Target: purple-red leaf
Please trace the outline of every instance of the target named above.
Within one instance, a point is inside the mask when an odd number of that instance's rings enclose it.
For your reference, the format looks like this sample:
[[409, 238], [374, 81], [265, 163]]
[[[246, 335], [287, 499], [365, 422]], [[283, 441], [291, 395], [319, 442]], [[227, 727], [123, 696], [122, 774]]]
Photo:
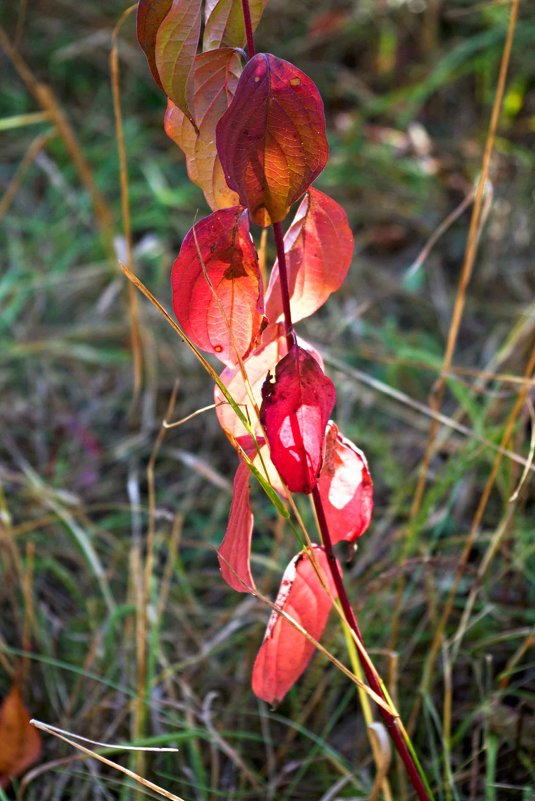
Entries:
[[157, 71], [164, 91], [174, 104], [186, 114], [193, 121], [192, 83], [191, 76], [194, 60], [198, 47], [201, 24], [201, 0], [173, 0], [168, 12], [158, 28], [156, 34], [154, 57]]
[[240, 462], [235, 475], [233, 487], [233, 497], [228, 524], [225, 535], [218, 552], [218, 556], [222, 577], [232, 588], [239, 592], [251, 592], [256, 590], [250, 566], [251, 540], [253, 528], [253, 516], [250, 506], [250, 470], [245, 462]]
[[249, 232], [249, 220], [245, 210], [239, 206], [215, 212], [197, 223], [186, 235], [178, 256], [173, 265], [171, 278], [174, 310], [177, 319], [193, 342], [203, 350], [213, 353], [226, 365], [233, 365], [246, 356], [256, 344], [263, 316], [263, 296], [262, 283], [256, 251]]
[[154, 80], [164, 92], [156, 64], [155, 52], [157, 31], [170, 9], [173, 0], [139, 0], [137, 10], [137, 35], [139, 43], [145, 54]]
[[343, 540], [352, 542], [364, 533], [370, 523], [373, 507], [373, 485], [364, 454], [352, 442], [341, 435], [336, 424], [330, 421], [327, 428], [324, 461], [318, 484], [318, 489], [322, 500], [322, 504], [333, 544]]
[[[272, 705], [278, 703], [303, 673], [314, 651], [314, 645], [284, 617], [274, 610], [269, 621], [263, 643], [255, 661], [252, 678], [252, 685], [254, 694]], [[307, 553], [303, 552], [292, 560], [284, 573], [276, 603], [285, 613], [299, 624], [317, 641], [322, 637], [332, 604], [332, 599], [336, 597], [336, 589], [329, 570], [327, 557], [323, 548], [313, 545], [313, 554], [325, 587], [322, 584]]]
[[268, 377], [262, 389], [263, 399], [261, 410], [261, 418], [264, 424], [273, 463], [291, 492], [310, 493], [316, 484], [322, 464], [326, 426], [335, 402], [336, 395], [333, 383], [323, 372], [317, 361], [301, 347], [294, 345], [283, 359], [277, 364], [274, 383]]
[[[287, 352], [287, 342], [283, 325], [269, 326], [270, 338], [266, 339], [267, 330], [262, 337], [263, 344], [255, 349], [243, 362], [251, 394], [245, 384], [241, 370], [238, 366], [224, 368], [220, 376], [222, 381], [251, 424], [257, 438], [263, 438], [263, 430], [258, 420], [255, 407], [259, 410], [262, 402], [262, 388], [269, 372], [274, 373], [277, 364]], [[250, 435], [235, 413], [232, 407], [226, 400], [220, 389], [216, 385], [214, 393], [218, 420], [225, 433], [247, 450], [250, 446]], [[323, 365], [321, 357], [310, 344], [298, 338], [298, 344], [311, 354], [322, 368]], [[252, 403], [250, 393], [253, 398], [254, 404]]]
[[[237, 47], [243, 47], [246, 41], [246, 35], [243, 16], [242, 3], [237, 0], [205, 0], [205, 26], [203, 38], [203, 50], [207, 51], [224, 46]], [[249, 6], [253, 31], [256, 29], [268, 0], [249, 0]]]
[[213, 211], [239, 204], [238, 196], [227, 185], [215, 145], [215, 132], [217, 123], [228, 106], [234, 94], [242, 68], [240, 54], [233, 48], [223, 48], [199, 54], [195, 57], [193, 69], [191, 105], [196, 129], [183, 112], [169, 100], [164, 124], [166, 132], [185, 153], [189, 178], [203, 190], [207, 201]]
[[241, 204], [248, 207], [252, 220], [262, 226], [283, 220], [291, 204], [299, 198], [325, 166], [328, 155], [323, 104], [317, 88], [311, 79], [293, 65], [270, 54], [256, 54], [245, 66], [232, 102], [218, 124], [216, 133], [217, 149], [228, 185], [239, 194]]
[[[284, 238], [292, 316], [294, 323], [309, 316], [322, 306], [330, 295], [340, 287], [345, 278], [352, 259], [354, 240], [346, 215], [341, 206], [328, 196], [314, 188], [310, 188], [301, 202], [293, 222]], [[272, 271], [266, 295], [266, 316], [271, 324], [283, 318], [278, 261]]]

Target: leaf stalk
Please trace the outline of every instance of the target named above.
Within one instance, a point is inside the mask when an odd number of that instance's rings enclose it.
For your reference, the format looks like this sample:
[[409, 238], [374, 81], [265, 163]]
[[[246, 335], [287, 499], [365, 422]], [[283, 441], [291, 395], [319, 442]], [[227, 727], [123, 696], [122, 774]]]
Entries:
[[252, 58], [255, 54], [255, 50], [253, 30], [250, 9], [248, 0], [242, 0], [242, 5], [244, 21], [245, 31], [246, 31], [247, 43], [248, 59]]

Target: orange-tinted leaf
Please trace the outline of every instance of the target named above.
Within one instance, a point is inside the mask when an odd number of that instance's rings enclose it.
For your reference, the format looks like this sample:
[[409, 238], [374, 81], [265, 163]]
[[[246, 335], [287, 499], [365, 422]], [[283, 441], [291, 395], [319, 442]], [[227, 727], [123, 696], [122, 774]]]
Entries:
[[364, 533], [370, 523], [373, 507], [373, 486], [365, 456], [353, 443], [340, 434], [337, 426], [330, 420], [327, 429], [324, 461], [318, 484], [319, 491], [332, 542], [347, 541], [352, 542]]
[[173, 0], [171, 7], [157, 30], [155, 46], [155, 63], [162, 87], [169, 98], [192, 120], [192, 81], [191, 76], [194, 60], [198, 47], [201, 23], [201, 0]]
[[239, 356], [244, 358], [256, 344], [263, 316], [263, 290], [257, 255], [249, 231], [249, 223], [246, 211], [240, 205], [214, 213], [195, 224], [185, 237], [179, 255], [173, 265], [171, 278], [174, 310], [178, 321], [197, 346], [204, 350], [216, 354], [225, 364], [236, 365]]
[[172, 6], [172, 0], [139, 0], [137, 11], [137, 35], [139, 43], [145, 54], [152, 74], [154, 79], [161, 89], [164, 90], [160, 78], [156, 64], [155, 52], [157, 31]]
[[[259, 411], [262, 400], [262, 387], [269, 372], [274, 370], [277, 363], [286, 352], [286, 338], [283, 332], [278, 329], [272, 341], [255, 349], [244, 361], [244, 366], [253, 398]], [[219, 375], [222, 381], [235, 401], [240, 407], [250, 422], [257, 437], [262, 436], [262, 430], [256, 413], [247, 391], [240, 367], [228, 367]], [[245, 448], [250, 438], [248, 433], [230, 405], [226, 402], [220, 389], [216, 385], [215, 392], [216, 413], [220, 424], [224, 431]]]
[[257, 54], [246, 64], [232, 102], [218, 124], [216, 134], [217, 148], [228, 185], [239, 194], [240, 202], [248, 208], [253, 221], [263, 226], [284, 220], [290, 205], [300, 197], [324, 167], [328, 156], [323, 105], [319, 92], [311, 79], [293, 65], [270, 54]]
[[39, 758], [41, 751], [41, 739], [37, 730], [29, 723], [30, 715], [23, 703], [18, 688], [13, 687], [0, 705], [0, 788], [6, 788], [9, 784], [11, 779], [20, 775]]
[[[203, 38], [203, 50], [207, 51], [224, 46], [237, 47], [243, 47], [246, 41], [246, 36], [243, 17], [242, 3], [237, 0], [205, 0], [205, 28]], [[249, 0], [249, 6], [253, 31], [256, 29], [268, 0]]]
[[198, 135], [195, 129], [190, 121], [182, 111], [168, 98], [167, 107], [164, 118], [164, 129], [166, 133], [180, 148], [183, 152], [186, 158], [186, 164], [189, 178], [194, 183], [199, 185], [199, 180], [195, 156], [195, 146]]
[[[295, 219], [285, 235], [284, 246], [286, 255], [292, 319], [296, 322], [312, 314], [325, 303], [330, 294], [338, 289], [344, 280], [350, 265], [353, 252], [353, 236], [344, 211], [338, 203], [315, 188], [310, 188], [298, 208]], [[266, 315], [271, 324], [283, 318], [278, 261], [273, 268], [266, 296]]]
[[240, 462], [234, 478], [233, 495], [229, 519], [225, 535], [218, 552], [218, 556], [222, 577], [232, 588], [239, 592], [248, 592], [256, 590], [250, 566], [251, 541], [253, 528], [253, 516], [250, 506], [250, 470], [245, 462]]
[[261, 408], [261, 418], [264, 424], [272, 461], [291, 492], [310, 493], [316, 485], [323, 458], [326, 425], [335, 403], [336, 394], [333, 383], [325, 374], [313, 356], [297, 345], [293, 345], [289, 352], [276, 366], [274, 381], [267, 379], [262, 389], [263, 400]]
[[167, 133], [185, 153], [189, 178], [204, 191], [207, 202], [213, 211], [239, 204], [238, 196], [227, 185], [215, 145], [215, 130], [218, 122], [234, 95], [242, 67], [239, 53], [234, 48], [221, 48], [221, 49], [199, 54], [195, 57], [193, 71], [192, 111], [197, 131], [184, 114], [169, 100], [164, 125]]
[[[255, 695], [271, 704], [279, 703], [304, 671], [314, 651], [314, 646], [287, 620], [274, 610], [267, 626], [265, 637], [254, 664], [252, 679], [252, 685]], [[323, 633], [332, 604], [332, 598], [336, 598], [336, 589], [329, 570], [327, 558], [323, 548], [313, 545], [314, 557], [328, 591], [322, 585], [306, 552], [302, 552], [290, 562], [284, 574], [276, 601], [276, 605], [303, 627], [314, 639], [319, 640]]]

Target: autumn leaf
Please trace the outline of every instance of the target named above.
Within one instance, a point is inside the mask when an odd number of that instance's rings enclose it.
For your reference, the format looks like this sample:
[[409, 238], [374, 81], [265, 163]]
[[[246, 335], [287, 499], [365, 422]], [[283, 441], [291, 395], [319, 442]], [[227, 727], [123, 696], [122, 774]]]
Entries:
[[188, 173], [191, 180], [203, 190], [208, 204], [213, 211], [239, 204], [238, 195], [229, 188], [226, 182], [215, 145], [215, 137], [216, 125], [232, 99], [242, 70], [240, 54], [233, 48], [221, 48], [221, 49], [199, 54], [195, 57], [193, 69], [192, 110], [196, 128], [179, 108], [169, 100], [164, 122], [165, 132], [185, 153]]
[[[246, 386], [241, 369], [236, 366], [224, 368], [220, 376], [221, 380], [250, 423], [256, 436], [260, 438], [263, 434], [255, 409], [259, 410], [262, 402], [262, 387], [269, 372], [274, 370], [277, 363], [287, 351], [286, 338], [281, 326], [278, 330], [273, 328], [274, 336], [270, 342], [255, 349], [244, 361], [244, 366], [250, 388]], [[216, 386], [214, 392], [214, 398], [216, 406], [216, 414], [223, 430], [243, 447], [249, 444], [249, 433], [225, 399], [220, 389]], [[254, 404], [249, 396], [253, 396]]]
[[[274, 610], [270, 618], [262, 645], [255, 660], [252, 677], [252, 688], [256, 696], [271, 704], [279, 703], [304, 671], [314, 651], [314, 646], [287, 620]], [[303, 552], [291, 561], [284, 574], [275, 604], [299, 624], [316, 640], [321, 639], [332, 605], [332, 600], [337, 594], [328, 565], [327, 555], [322, 547], [313, 544], [313, 554], [327, 589], [322, 584], [307, 553]]]
[[[256, 348], [244, 361], [244, 366], [247, 377], [248, 387], [246, 385], [240, 368], [235, 366], [225, 368], [220, 375], [222, 382], [250, 422], [257, 438], [262, 438], [264, 433], [254, 408], [259, 410], [262, 403], [262, 389], [269, 372], [274, 373], [277, 363], [287, 354], [287, 340], [283, 324], [269, 327], [269, 340], [262, 336], [263, 344]], [[247, 450], [250, 446], [250, 435], [231, 407], [226, 401], [220, 389], [216, 385], [214, 393], [216, 412], [220, 425], [227, 434]], [[322, 368], [323, 363], [320, 355], [310, 344], [298, 337], [298, 344], [312, 355]]]
[[323, 458], [326, 425], [335, 403], [336, 392], [332, 382], [325, 374], [313, 356], [297, 345], [293, 345], [287, 355], [277, 364], [274, 382], [269, 376], [262, 389], [263, 399], [261, 410], [261, 418], [264, 424], [273, 463], [291, 492], [310, 493], [316, 484]]
[[164, 91], [177, 107], [193, 122], [192, 99], [193, 89], [191, 75], [199, 40], [201, 25], [201, 0], [173, 0], [168, 12], [160, 24], [156, 33], [154, 56], [157, 71]]
[[250, 592], [256, 590], [250, 566], [251, 541], [253, 528], [253, 516], [250, 506], [250, 470], [245, 462], [240, 462], [235, 475], [233, 486], [233, 496], [228, 524], [225, 535], [218, 552], [218, 558], [223, 579], [234, 589], [238, 592]]
[[[205, 26], [203, 40], [203, 50], [208, 51], [226, 46], [231, 47], [243, 47], [246, 41], [246, 34], [244, 25], [242, 4], [237, 0], [205, 0]], [[268, 0], [249, 0], [249, 6], [253, 31], [258, 25]]]
[[335, 423], [330, 421], [327, 427], [324, 461], [319, 480], [318, 487], [331, 539], [333, 544], [343, 540], [352, 542], [365, 532], [370, 523], [373, 507], [373, 486], [365, 456], [352, 442], [341, 435]]
[[242, 73], [233, 101], [217, 125], [216, 134], [217, 149], [229, 187], [238, 193], [241, 203], [248, 207], [252, 220], [259, 225], [266, 226], [284, 219], [291, 204], [299, 198], [325, 166], [328, 155], [323, 104], [317, 88], [311, 79], [293, 65], [270, 54], [260, 53], [249, 60]]
[[157, 32], [160, 26], [170, 9], [172, 4], [173, 0], [139, 0], [137, 10], [137, 37], [140, 45], [146, 56], [148, 64], [154, 79], [160, 88], [165, 91], [158, 72], [155, 55], [156, 41]]
[[[311, 187], [301, 202], [294, 219], [284, 238], [292, 318], [294, 323], [311, 315], [326, 302], [331, 293], [338, 290], [345, 278], [351, 262], [354, 244], [353, 236], [345, 213], [341, 206], [325, 194]], [[266, 315], [271, 324], [283, 318], [278, 260], [273, 267], [266, 295]]]
[[18, 688], [14, 685], [0, 705], [0, 788], [6, 788], [10, 783], [11, 779], [20, 775], [31, 765], [38, 760], [41, 753], [41, 740], [38, 732], [30, 723], [30, 714], [23, 703]]
[[256, 251], [249, 232], [249, 220], [246, 212], [240, 205], [227, 209], [217, 211], [195, 224], [185, 237], [179, 255], [173, 265], [171, 277], [174, 312], [178, 321], [192, 340], [199, 348], [214, 354], [227, 365], [233, 365], [246, 356], [256, 344], [263, 316], [263, 289]]

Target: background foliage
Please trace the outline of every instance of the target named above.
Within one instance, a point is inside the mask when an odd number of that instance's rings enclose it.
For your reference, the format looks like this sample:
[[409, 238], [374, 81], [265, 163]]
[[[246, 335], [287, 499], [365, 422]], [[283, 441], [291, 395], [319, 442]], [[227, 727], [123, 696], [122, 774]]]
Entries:
[[[211, 412], [193, 418], [161, 439], [155, 470], [154, 560], [149, 565], [150, 600], [147, 653], [140, 645], [145, 629], [141, 590], [149, 519], [147, 467], [177, 378], [180, 384], [172, 416], [179, 419], [212, 402], [211, 382], [155, 311], [140, 299], [143, 370], [141, 392], [134, 398], [127, 287], [108, 244], [113, 229], [116, 253], [122, 256], [119, 170], [109, 68], [112, 29], [126, 6], [122, 2], [43, 0], [3, 5], [2, 26], [32, 72], [25, 84], [4, 51], [0, 100], [1, 269], [0, 278], [0, 513], [0, 696], [19, 674], [30, 714], [97, 740], [121, 742], [151, 738], [181, 748], [178, 754], [122, 760], [183, 798], [368, 799], [374, 771], [353, 687], [320, 657], [277, 711], [268, 711], [249, 690], [250, 669], [269, 612], [251, 598], [238, 599], [219, 578], [215, 551], [224, 531], [235, 459]], [[530, 54], [535, 22], [522, 3], [488, 189], [485, 221], [442, 411], [451, 422], [441, 427], [420, 510], [411, 507], [430, 425], [430, 394], [440, 369], [459, 280], [471, 210], [468, 202], [422, 262], [418, 257], [439, 225], [469, 196], [479, 173], [508, 18], [508, 5], [500, 2], [270, 0], [256, 37], [258, 48], [292, 60], [316, 81], [325, 100], [332, 159], [317, 183], [345, 206], [358, 241], [353, 266], [342, 289], [313, 320], [298, 327], [324, 354], [338, 388], [338, 422], [367, 454], [377, 490], [374, 523], [345, 570], [367, 642], [406, 719], [410, 719], [435, 632], [489, 475], [534, 344], [532, 193], [535, 59]], [[441, 651], [415, 723], [414, 740], [439, 799], [529, 799], [533, 790], [534, 697], [533, 558], [534, 493], [530, 476], [512, 502], [524, 467], [504, 456], [458, 587]], [[201, 192], [188, 182], [182, 157], [162, 131], [163, 102], [137, 45], [132, 16], [120, 36], [120, 75], [136, 269], [163, 305], [170, 306], [169, 266], [194, 218], [207, 212]], [[43, 759], [50, 767], [16, 791], [27, 799], [131, 798], [134, 791], [117, 772], [75, 758], [60, 741], [45, 740]], [[255, 493], [257, 570], [262, 590], [271, 595], [295, 546], [259, 493]], [[31, 90], [33, 79], [47, 83], [75, 134], [104, 204], [96, 210], [70, 151]], [[533, 407], [524, 402], [516, 413], [508, 449], [528, 459]], [[324, 642], [343, 659], [345, 644], [333, 625]]]

